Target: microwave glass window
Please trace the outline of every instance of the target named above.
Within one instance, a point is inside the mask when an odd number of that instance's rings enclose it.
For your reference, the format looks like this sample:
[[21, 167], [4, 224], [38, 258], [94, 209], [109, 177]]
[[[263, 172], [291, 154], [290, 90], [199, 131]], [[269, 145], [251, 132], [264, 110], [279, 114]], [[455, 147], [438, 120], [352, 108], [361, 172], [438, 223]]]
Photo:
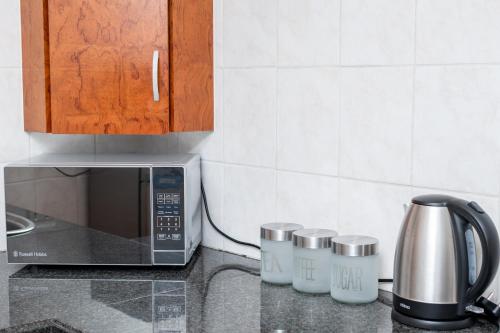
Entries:
[[[11, 229], [23, 228], [22, 223], [31, 226], [31, 230], [8, 237], [8, 246], [18, 253], [36, 256], [36, 262], [43, 261], [45, 255], [48, 262], [59, 261], [80, 264], [84, 263], [97, 264], [103, 263], [114, 264], [145, 264], [151, 262], [151, 209], [150, 168], [85, 168], [24, 167], [22, 168], [5, 168], [5, 193], [7, 222]], [[33, 244], [37, 244], [37, 249], [33, 252]]]

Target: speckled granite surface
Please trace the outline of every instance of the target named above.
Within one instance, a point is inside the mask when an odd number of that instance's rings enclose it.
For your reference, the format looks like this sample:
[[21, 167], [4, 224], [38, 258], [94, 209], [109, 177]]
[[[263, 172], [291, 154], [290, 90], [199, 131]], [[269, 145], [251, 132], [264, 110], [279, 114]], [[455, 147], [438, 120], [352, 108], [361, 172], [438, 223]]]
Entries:
[[[258, 275], [259, 265], [257, 261], [222, 252], [202, 248], [186, 269], [150, 268], [109, 268], [27, 267], [14, 274], [20, 267], [6, 266], [6, 254], [0, 254], [0, 330], [12, 327], [4, 332], [121, 332], [125, 333], [151, 332], [155, 333], [190, 332], [420, 332], [392, 321], [390, 317], [390, 293], [381, 292], [380, 301], [363, 306], [349, 306], [336, 303], [328, 296], [314, 296], [298, 293], [290, 287], [272, 286], [261, 282]], [[462, 332], [494, 332], [494, 326], [479, 321], [473, 328]]]

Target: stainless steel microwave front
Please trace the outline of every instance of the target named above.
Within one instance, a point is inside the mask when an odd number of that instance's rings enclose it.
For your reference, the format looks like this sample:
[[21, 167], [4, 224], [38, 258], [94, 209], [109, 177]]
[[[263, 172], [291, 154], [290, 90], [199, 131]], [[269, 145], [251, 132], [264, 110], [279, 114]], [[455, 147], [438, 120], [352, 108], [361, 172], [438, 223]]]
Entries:
[[96, 157], [88, 156], [58, 155], [50, 156], [44, 155], [39, 158], [7, 165], [4, 169], [8, 259], [10, 263], [68, 265], [186, 265], [201, 239], [200, 158], [195, 155], [177, 155], [174, 161], [172, 156], [147, 156], [109, 155]]

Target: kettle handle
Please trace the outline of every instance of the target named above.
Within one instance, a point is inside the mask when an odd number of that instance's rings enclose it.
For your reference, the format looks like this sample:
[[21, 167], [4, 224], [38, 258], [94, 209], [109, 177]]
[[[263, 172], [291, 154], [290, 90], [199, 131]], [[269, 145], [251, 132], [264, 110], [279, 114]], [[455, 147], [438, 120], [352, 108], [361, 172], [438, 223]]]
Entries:
[[449, 209], [460, 216], [472, 225], [477, 231], [481, 245], [483, 254], [480, 274], [475, 282], [466, 292], [465, 296], [467, 301], [474, 302], [484, 291], [489, 285], [493, 279], [498, 269], [500, 253], [499, 237], [495, 226], [491, 219], [478, 204], [473, 201], [469, 202], [459, 199], [453, 199], [448, 204]]

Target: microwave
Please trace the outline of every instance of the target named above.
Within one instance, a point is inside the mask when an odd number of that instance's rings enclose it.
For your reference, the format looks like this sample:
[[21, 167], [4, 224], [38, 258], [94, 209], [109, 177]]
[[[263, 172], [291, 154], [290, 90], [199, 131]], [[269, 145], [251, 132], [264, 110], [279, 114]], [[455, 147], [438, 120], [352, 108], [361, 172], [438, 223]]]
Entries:
[[171, 265], [182, 266], [188, 263], [201, 240], [201, 195], [200, 156], [188, 154], [154, 155], [128, 154], [118, 155], [67, 155], [44, 155], [4, 165], [5, 218], [6, 216], [8, 262], [17, 264], [80, 265]]

